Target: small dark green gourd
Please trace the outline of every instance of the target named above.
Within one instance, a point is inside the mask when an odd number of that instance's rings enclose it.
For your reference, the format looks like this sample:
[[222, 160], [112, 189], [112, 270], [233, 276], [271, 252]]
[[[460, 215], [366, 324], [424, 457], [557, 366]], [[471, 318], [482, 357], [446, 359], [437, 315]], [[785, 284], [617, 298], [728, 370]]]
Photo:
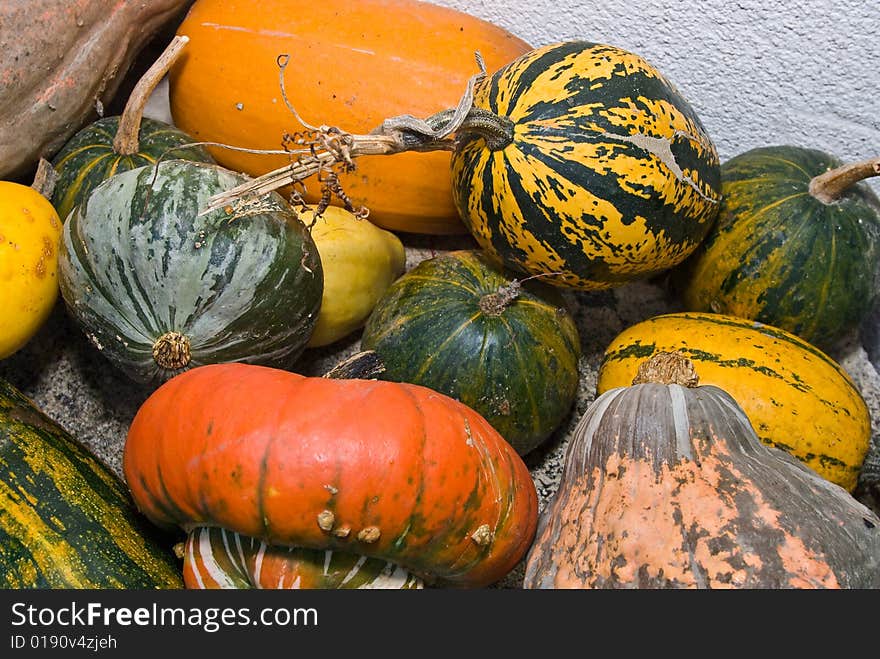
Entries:
[[578, 329], [559, 291], [534, 279], [519, 281], [510, 271], [500, 268], [480, 250], [457, 250], [425, 260], [394, 282], [376, 305], [365, 326], [360, 345], [366, 350], [374, 350], [386, 367], [380, 378], [419, 384], [456, 398], [481, 414], [523, 456], [549, 438], [570, 411], [578, 389], [580, 346]]
[[156, 61], [141, 78], [133, 90], [121, 115], [101, 118], [78, 131], [53, 158], [52, 162], [57, 174], [51, 200], [61, 219], [65, 221], [75, 206], [85, 199], [94, 187], [114, 174], [157, 162], [161, 158], [185, 159], [210, 163], [215, 161], [203, 147], [193, 144], [195, 140], [184, 132], [165, 122], [143, 117], [147, 102], [151, 94], [180, 54], [188, 41], [188, 37], [180, 35], [175, 37]]
[[756, 320], [788, 331], [828, 352], [866, 317], [880, 289], [880, 200], [863, 180], [880, 174], [880, 158], [848, 164], [823, 151], [792, 146], [774, 146], [753, 149], [728, 160], [721, 166], [723, 199], [718, 219], [701, 245], [672, 277], [673, 288], [680, 293], [687, 311], [708, 311]]

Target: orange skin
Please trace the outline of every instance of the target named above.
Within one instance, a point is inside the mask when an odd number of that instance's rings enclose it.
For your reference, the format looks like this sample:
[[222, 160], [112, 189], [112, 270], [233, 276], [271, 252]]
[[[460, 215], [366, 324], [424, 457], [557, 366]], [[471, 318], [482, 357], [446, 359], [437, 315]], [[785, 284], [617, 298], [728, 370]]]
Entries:
[[[497, 26], [455, 10], [413, 0], [328, 0], [318, 3], [300, 0], [266, 0], [257, 6], [223, 0], [197, 0], [177, 32], [191, 37], [187, 48], [170, 75], [170, 105], [175, 124], [194, 138], [254, 149], [281, 149], [284, 134], [304, 130], [282, 99], [277, 59], [280, 54], [291, 55], [285, 74], [286, 95], [300, 116], [309, 124], [334, 126], [351, 133], [368, 133], [390, 117], [407, 113], [422, 118], [457, 105], [471, 76], [478, 72], [474, 51], [482, 54], [489, 75], [532, 48], [527, 43]], [[356, 206], [367, 205], [372, 222], [388, 230], [428, 234], [467, 234], [459, 218], [452, 198], [450, 154], [442, 151], [357, 159], [355, 172], [340, 176], [342, 186]], [[258, 155], [211, 147], [211, 154], [225, 167], [257, 176], [289, 163], [287, 155]], [[308, 202], [320, 199], [320, 184], [313, 178], [306, 180]]]
[[[123, 469], [137, 506], [159, 526], [218, 526], [280, 546], [336, 549], [390, 560], [425, 578], [465, 586], [485, 586], [501, 578], [524, 556], [534, 536], [537, 519], [537, 496], [530, 472], [512, 447], [477, 413], [457, 401], [421, 386], [380, 381], [315, 378], [270, 368], [240, 364], [219, 364], [200, 367], [179, 375], [157, 389], [141, 407], [130, 428], [124, 452]], [[491, 542], [479, 537], [491, 530]]]

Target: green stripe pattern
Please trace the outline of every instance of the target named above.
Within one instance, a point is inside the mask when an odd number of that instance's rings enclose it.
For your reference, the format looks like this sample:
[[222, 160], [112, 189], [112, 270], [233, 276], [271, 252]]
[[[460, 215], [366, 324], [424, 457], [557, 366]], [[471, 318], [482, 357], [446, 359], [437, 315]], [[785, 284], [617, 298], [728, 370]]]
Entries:
[[279, 194], [274, 192], [235, 209], [220, 209], [199, 217], [210, 196], [246, 181], [244, 176], [210, 164], [173, 160], [120, 173], [96, 187], [85, 203], [77, 207], [65, 224], [59, 261], [61, 292], [69, 310], [98, 350], [135, 380], [158, 383], [180, 371], [159, 366], [152, 356], [153, 344], [166, 332], [176, 331], [189, 338], [192, 358], [189, 366], [238, 360], [271, 365], [288, 364], [302, 352], [316, 321], [323, 288], [323, 273], [317, 248], [304, 224], [297, 220]]
[[453, 157], [454, 196], [461, 217], [480, 245], [512, 268], [531, 274], [550, 274], [554, 284], [584, 289], [607, 288], [650, 276], [677, 265], [693, 251], [715, 219], [720, 199], [720, 175], [717, 151], [693, 109], [669, 81], [641, 57], [608, 45], [571, 41], [538, 48], [507, 65], [477, 88], [475, 106], [512, 121], [512, 140], [506, 147], [492, 149], [483, 137], [465, 134]]
[[180, 569], [170, 550], [172, 539], [163, 535], [138, 513], [123, 483], [71, 436], [47, 417], [7, 381], [0, 380], [0, 586], [10, 589], [41, 588], [143, 588], [182, 588]]

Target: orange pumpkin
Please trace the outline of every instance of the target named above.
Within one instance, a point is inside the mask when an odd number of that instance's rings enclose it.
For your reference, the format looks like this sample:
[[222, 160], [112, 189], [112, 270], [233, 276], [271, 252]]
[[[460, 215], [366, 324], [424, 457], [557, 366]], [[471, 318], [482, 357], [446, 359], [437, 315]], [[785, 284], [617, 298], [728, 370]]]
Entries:
[[392, 561], [426, 581], [479, 588], [502, 578], [524, 556], [534, 536], [537, 520], [537, 494], [530, 473], [513, 448], [477, 413], [456, 400], [417, 385], [370, 380], [309, 377], [267, 367], [230, 363], [199, 367], [175, 377], [156, 390], [140, 408], [129, 430], [123, 458], [124, 473], [137, 505], [154, 523], [199, 532], [201, 527], [220, 527], [274, 546], [334, 550]]
[[[459, 11], [412, 0], [267, 0], [257, 3], [197, 0], [177, 32], [191, 38], [185, 54], [171, 72], [169, 93], [171, 113], [176, 126], [198, 139], [254, 149], [281, 149], [284, 134], [304, 129], [284, 102], [279, 81], [278, 55], [291, 56], [284, 78], [288, 99], [305, 122], [336, 126], [351, 133], [366, 133], [380, 125], [385, 118], [401, 114], [425, 117], [456, 105], [476, 69], [475, 52], [480, 51], [489, 74], [531, 49], [527, 43], [499, 27]], [[453, 203], [449, 153], [402, 153], [390, 158], [360, 159], [354, 172], [340, 177], [343, 188], [355, 205], [366, 205], [373, 223], [390, 230], [428, 234], [467, 234]], [[287, 155], [261, 155], [215, 147], [210, 152], [223, 166], [256, 176], [287, 164]], [[320, 184], [307, 180], [307, 201], [318, 201]]]

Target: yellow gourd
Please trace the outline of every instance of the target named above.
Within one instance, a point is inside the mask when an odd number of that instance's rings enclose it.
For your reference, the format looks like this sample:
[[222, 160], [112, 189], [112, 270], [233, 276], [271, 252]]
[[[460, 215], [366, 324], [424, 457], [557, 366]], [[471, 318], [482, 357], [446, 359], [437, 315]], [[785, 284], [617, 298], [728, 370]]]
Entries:
[[[311, 229], [311, 235], [317, 246], [324, 273], [324, 285], [322, 302], [316, 326], [307, 347], [319, 347], [333, 343], [361, 328], [376, 304], [391, 283], [403, 273], [405, 268], [405, 253], [403, 245], [396, 235], [354, 215], [342, 208], [331, 206], [316, 220]], [[305, 222], [311, 222], [311, 214], [307, 212], [302, 215]]]
[[0, 359], [10, 356], [26, 344], [45, 322], [57, 300], [59, 289], [57, 262], [62, 223], [52, 204], [35, 188], [9, 181], [0, 181], [0, 310]]
[[869, 410], [857, 387], [843, 368], [822, 351], [785, 330], [750, 320], [727, 315], [697, 312], [684, 312], [655, 316], [625, 329], [606, 348], [598, 375], [597, 394], [601, 395], [610, 389], [631, 384], [641, 362], [660, 352], [679, 352], [692, 361], [702, 384], [714, 384], [729, 393], [745, 411], [758, 436], [764, 444], [786, 451], [828, 480], [853, 492], [871, 440], [871, 423]]

